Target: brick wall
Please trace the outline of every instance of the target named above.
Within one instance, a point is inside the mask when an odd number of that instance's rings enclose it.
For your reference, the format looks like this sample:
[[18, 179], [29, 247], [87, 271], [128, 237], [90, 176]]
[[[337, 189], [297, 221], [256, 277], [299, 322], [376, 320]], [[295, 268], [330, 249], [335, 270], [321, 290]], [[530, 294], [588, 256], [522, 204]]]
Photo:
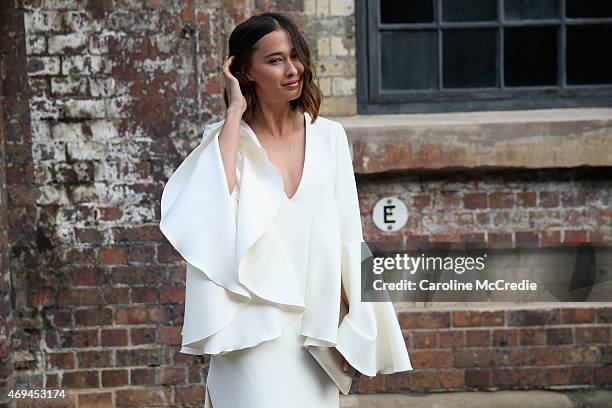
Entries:
[[[10, 301], [11, 289], [10, 271], [8, 265], [9, 254], [8, 241], [8, 213], [6, 179], [6, 160], [5, 143], [7, 135], [5, 118], [3, 106], [6, 100], [4, 83], [0, 80], [0, 394], [0, 406], [4, 405], [6, 392], [9, 388], [13, 370], [11, 339], [13, 315], [13, 309]], [[0, 53], [0, 77], [5, 78], [7, 47], [7, 41], [3, 41]], [[3, 13], [0, 22], [0, 28], [5, 26], [6, 17]], [[0, 36], [5, 36], [7, 31], [0, 31]]]
[[[202, 404], [208, 359], [178, 353], [183, 312], [185, 264], [158, 230], [159, 202], [164, 181], [198, 142], [205, 124], [222, 117], [222, 80], [219, 73], [231, 27], [257, 10], [288, 10], [305, 32], [317, 63], [319, 82], [325, 96], [322, 116], [349, 115], [356, 113], [354, 25], [352, 1], [309, 0], [276, 2], [212, 0], [203, 2], [122, 0], [113, 1], [29, 0], [2, 3], [3, 120], [0, 128], [5, 154], [0, 175], [8, 180], [0, 191], [5, 239], [0, 241], [7, 262], [0, 262], [0, 357], [0, 385], [21, 389], [68, 388], [71, 396], [64, 406], [185, 406]], [[516, 311], [486, 312], [503, 318], [475, 323], [470, 312], [402, 312], [400, 318], [417, 370], [405, 374], [361, 380], [356, 390], [398, 390], [504, 386], [542, 387], [541, 371], [527, 372], [517, 381], [499, 381], [496, 360], [474, 360], [473, 351], [496, 357], [500, 350], [527, 351], [536, 359], [570, 375], [558, 375], [557, 384], [610, 384], [609, 309], [588, 308], [581, 312], [554, 311], [552, 320], [544, 320], [541, 327], [522, 328]], [[445, 172], [441, 179], [425, 178], [392, 179], [379, 175], [367, 182], [359, 181], [364, 212], [369, 209], [376, 197], [388, 191], [400, 192], [411, 210], [409, 233], [439, 239], [537, 240], [542, 245], [550, 240], [609, 239], [601, 224], [609, 221], [609, 180], [560, 180], [547, 176], [542, 180], [491, 177], [458, 181]], [[556, 356], [538, 356], [543, 344], [526, 344], [519, 339], [529, 338], [529, 330], [538, 330], [537, 340], [556, 345]], [[495, 340], [506, 333], [518, 339], [503, 348]], [[365, 212], [366, 238], [377, 238]], [[576, 321], [564, 317], [567, 312], [585, 316]], [[508, 368], [520, 366], [525, 360], [512, 359]], [[435, 328], [418, 322], [427, 320], [437, 321]], [[0, 407], [9, 404], [3, 392]]]
[[[609, 167], [603, 168], [582, 168], [475, 172], [459, 171], [447, 172], [441, 171], [418, 175], [361, 177], [359, 183], [361, 202], [362, 222], [369, 240], [401, 240], [405, 238], [436, 242], [485, 242], [489, 247], [508, 248], [520, 246], [545, 247], [586, 242], [612, 243], [612, 181]], [[409, 210], [407, 225], [397, 233], [384, 232], [375, 227], [370, 216], [374, 205], [379, 199], [389, 195], [396, 196], [404, 202]]]
[[15, 350], [28, 349], [26, 337], [30, 335], [19, 336], [15, 335], [19, 320], [15, 302], [17, 297], [12, 273], [21, 273], [25, 269], [15, 260], [31, 250], [35, 236], [31, 219], [24, 213], [33, 206], [30, 186], [33, 167], [30, 153], [29, 128], [27, 81], [23, 69], [25, 65], [25, 56], [23, 14], [21, 10], [14, 9], [7, 1], [0, 4], [0, 243], [0, 407], [9, 406], [8, 391], [13, 388], [15, 381], [14, 371], [19, 369], [19, 364], [15, 356]]
[[399, 314], [400, 324], [404, 331], [415, 371], [362, 379], [358, 386], [360, 392], [400, 391], [406, 390], [423, 391], [478, 390], [547, 388], [552, 389], [567, 389], [580, 386], [609, 385], [612, 379], [612, 347], [610, 343], [610, 325], [612, 317], [612, 307], [553, 307], [509, 310], [454, 310], [403, 312]]

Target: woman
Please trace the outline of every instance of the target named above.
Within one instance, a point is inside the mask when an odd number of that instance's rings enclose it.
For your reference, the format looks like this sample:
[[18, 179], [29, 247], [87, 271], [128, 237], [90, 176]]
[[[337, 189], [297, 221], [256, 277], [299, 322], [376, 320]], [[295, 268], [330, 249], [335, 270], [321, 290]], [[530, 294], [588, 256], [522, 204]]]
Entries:
[[[303, 407], [338, 408], [339, 389], [304, 347], [311, 345], [336, 348], [344, 357], [345, 367], [370, 376], [412, 369], [393, 305], [389, 302], [361, 302], [361, 265], [363, 240], [358, 200], [348, 141], [341, 123], [318, 116], [321, 94], [314, 81], [308, 46], [291, 20], [277, 13], [262, 13], [236, 26], [229, 39], [230, 56], [222, 67], [226, 82], [226, 119], [206, 126], [202, 141], [171, 176], [162, 193], [160, 229], [187, 262], [185, 312], [181, 353], [212, 355], [206, 385], [205, 408], [251, 408]], [[339, 304], [344, 294], [350, 309], [339, 324]]]

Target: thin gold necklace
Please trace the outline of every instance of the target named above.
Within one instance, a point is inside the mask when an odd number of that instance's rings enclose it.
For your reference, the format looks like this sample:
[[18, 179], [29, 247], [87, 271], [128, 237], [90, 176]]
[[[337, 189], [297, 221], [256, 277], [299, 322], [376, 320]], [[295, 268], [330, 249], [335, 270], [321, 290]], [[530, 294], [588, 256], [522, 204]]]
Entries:
[[292, 146], [296, 143], [290, 143], [282, 142], [285, 144], [289, 145], [289, 149], [291, 153], [292, 151]]

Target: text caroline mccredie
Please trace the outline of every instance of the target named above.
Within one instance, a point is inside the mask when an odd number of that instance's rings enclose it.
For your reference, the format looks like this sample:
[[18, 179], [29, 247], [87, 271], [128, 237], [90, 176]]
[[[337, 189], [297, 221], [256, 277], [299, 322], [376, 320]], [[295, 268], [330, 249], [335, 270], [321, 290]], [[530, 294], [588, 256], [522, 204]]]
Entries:
[[385, 282], [382, 280], [375, 280], [373, 283], [374, 290], [389, 290], [393, 291], [400, 290], [406, 290], [410, 291], [421, 290], [425, 291], [429, 290], [438, 291], [460, 291], [483, 290], [494, 290], [498, 291], [513, 290], [526, 290], [537, 291], [538, 284], [525, 279], [519, 282], [509, 282], [500, 279], [495, 281], [485, 280], [476, 280], [475, 283], [471, 282], [460, 282], [456, 280], [451, 280], [447, 282], [431, 282], [424, 280], [419, 281], [417, 286], [417, 282], [405, 280], [401, 280], [397, 282]]

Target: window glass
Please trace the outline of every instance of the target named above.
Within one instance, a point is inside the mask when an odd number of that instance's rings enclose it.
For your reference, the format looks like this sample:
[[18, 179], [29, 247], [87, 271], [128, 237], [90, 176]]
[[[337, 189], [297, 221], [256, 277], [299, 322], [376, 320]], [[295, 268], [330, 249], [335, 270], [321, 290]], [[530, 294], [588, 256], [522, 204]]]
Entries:
[[496, 86], [496, 29], [483, 28], [481, 29], [451, 29], [443, 31], [443, 88], [482, 87]]
[[566, 0], [566, 16], [569, 18], [589, 18], [608, 17], [612, 17], [612, 1], [608, 0]]
[[544, 27], [518, 27], [506, 28], [504, 34], [504, 77], [506, 86], [525, 86], [554, 85], [558, 83], [558, 56], [557, 49], [558, 27], [554, 26]]
[[567, 26], [567, 84], [597, 84], [612, 83], [612, 53], [601, 49], [601, 44], [607, 44], [608, 49], [612, 41], [612, 24], [600, 24], [594, 25]]
[[437, 36], [434, 30], [426, 31], [393, 31], [381, 33], [381, 77], [383, 89], [412, 89], [437, 88]]
[[408, 1], [394, 0], [380, 0], [380, 19], [381, 23], [393, 24], [402, 23], [425, 23], [434, 21], [434, 9], [433, 0], [412, 0]]
[[491, 21], [497, 19], [497, 11], [496, 0], [443, 0], [443, 21], [453, 22], [470, 21]]
[[559, 0], [504, 0], [504, 18], [508, 20], [538, 19], [557, 18], [559, 17]]

